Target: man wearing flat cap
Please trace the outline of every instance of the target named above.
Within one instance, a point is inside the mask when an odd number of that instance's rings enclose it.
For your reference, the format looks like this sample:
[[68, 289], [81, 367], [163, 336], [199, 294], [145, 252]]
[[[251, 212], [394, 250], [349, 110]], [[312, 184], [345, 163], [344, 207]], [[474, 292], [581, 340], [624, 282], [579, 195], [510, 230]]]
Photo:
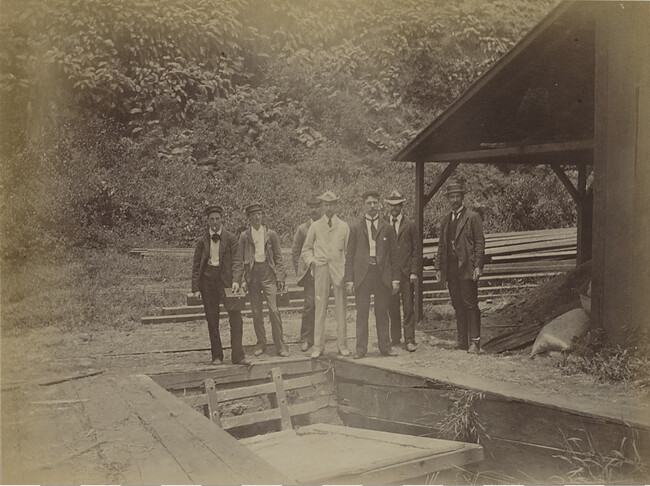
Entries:
[[[205, 213], [207, 218], [208, 229], [196, 243], [193, 261], [192, 274], [192, 290], [194, 297], [202, 299], [208, 325], [211, 348], [212, 365], [222, 363], [224, 357], [219, 328], [220, 303], [225, 297], [225, 289], [231, 287], [233, 292], [238, 292], [239, 284], [233, 280], [233, 268], [241, 265], [241, 256], [239, 252], [236, 235], [226, 230], [222, 225], [223, 207], [216, 205], [206, 207]], [[243, 324], [240, 310], [228, 310], [231, 339], [231, 359], [233, 364], [250, 364], [245, 358], [242, 342], [242, 332]]]
[[282, 266], [283, 262], [279, 240], [276, 232], [262, 225], [262, 208], [260, 204], [254, 203], [246, 207], [245, 211], [250, 223], [249, 228], [242, 232], [239, 238], [239, 249], [244, 264], [237, 267], [234, 278], [237, 283], [241, 282], [242, 288], [249, 293], [254, 328], [257, 339], [257, 344], [254, 354], [258, 356], [265, 352], [267, 343], [263, 317], [263, 298], [267, 302], [271, 324], [271, 329], [275, 348], [277, 354], [284, 357], [289, 356], [288, 348], [284, 341], [281, 317], [277, 305], [277, 292], [284, 291], [285, 277]]
[[327, 191], [319, 198], [323, 202], [324, 216], [310, 225], [306, 236], [301, 255], [314, 277], [315, 301], [314, 348], [310, 357], [317, 358], [323, 353], [325, 344], [324, 338], [325, 322], [330, 291], [333, 288], [337, 326], [337, 344], [339, 353], [343, 356], [350, 356], [347, 344], [346, 303], [345, 289], [343, 282], [345, 267], [345, 256], [349, 233], [349, 226], [336, 215], [337, 205], [339, 199], [332, 191]]
[[438, 250], [435, 265], [438, 280], [446, 283], [456, 315], [458, 339], [457, 337], [458, 349], [468, 350], [469, 353], [476, 354], [480, 353], [480, 313], [478, 305], [478, 282], [483, 272], [485, 253], [485, 242], [481, 216], [463, 205], [464, 191], [459, 181], [451, 181], [446, 188], [446, 195], [451, 207], [451, 212], [443, 217], [440, 225]]
[[400, 273], [399, 293], [391, 295], [389, 308], [391, 343], [394, 347], [401, 343], [402, 329], [402, 322], [400, 312], [400, 299], [403, 309], [403, 328], [405, 348], [410, 352], [414, 352], [416, 348], [415, 339], [415, 326], [413, 286], [417, 280], [417, 276], [421, 253], [417, 229], [414, 223], [405, 217], [403, 210], [405, 199], [399, 191], [395, 190], [384, 200], [389, 207], [389, 222], [397, 236], [397, 248]]
[[319, 197], [314, 195], [306, 202], [309, 212], [309, 219], [305, 222], [299, 225], [295, 234], [292, 247], [292, 261], [297, 278], [298, 284], [302, 286], [304, 290], [304, 304], [303, 308], [300, 338], [301, 344], [301, 351], [305, 352], [314, 345], [315, 294], [314, 278], [309, 268], [301, 254], [306, 237], [310, 226], [321, 218], [323, 214], [323, 203]]
[[379, 351], [382, 356], [395, 356], [396, 354], [391, 348], [389, 327], [388, 306], [390, 295], [399, 292], [400, 272], [398, 262], [396, 234], [387, 222], [379, 217], [380, 203], [380, 194], [375, 191], [368, 191], [362, 195], [365, 213], [361, 220], [351, 226], [349, 240], [346, 254], [345, 275], [344, 279], [349, 294], [354, 293], [357, 311], [356, 322], [356, 350], [354, 358], [359, 359], [366, 355], [368, 344], [368, 324], [370, 301], [370, 296], [374, 294], [374, 309]]

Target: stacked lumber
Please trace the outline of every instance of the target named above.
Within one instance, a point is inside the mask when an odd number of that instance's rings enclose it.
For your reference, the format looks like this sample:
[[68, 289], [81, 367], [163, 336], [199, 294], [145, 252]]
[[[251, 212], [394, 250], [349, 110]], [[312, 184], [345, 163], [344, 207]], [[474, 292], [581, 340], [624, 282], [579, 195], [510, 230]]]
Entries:
[[[486, 235], [486, 252], [487, 260], [479, 286], [479, 301], [487, 301], [501, 297], [506, 297], [519, 295], [536, 286], [542, 280], [575, 268], [576, 246], [576, 228], [558, 229], [492, 234]], [[441, 304], [449, 301], [449, 296], [444, 283], [435, 280], [435, 273], [433, 265], [438, 243], [437, 239], [425, 239], [423, 249], [423, 299], [426, 304]], [[205, 320], [202, 302], [188, 294], [184, 305], [176, 307], [166, 307], [162, 309], [162, 315], [143, 317], [142, 324], [149, 324]], [[299, 312], [303, 305], [303, 288], [296, 285], [295, 278], [291, 278], [286, 281], [287, 290], [279, 304], [280, 310], [284, 312]], [[166, 255], [187, 257], [194, 253], [192, 248], [137, 248], [132, 250], [131, 254], [143, 256]], [[250, 316], [250, 304], [247, 302], [243, 311], [243, 316]], [[349, 296], [348, 307], [354, 309], [354, 296]], [[282, 249], [285, 255], [290, 253], [290, 249]], [[225, 311], [222, 317], [226, 317]]]

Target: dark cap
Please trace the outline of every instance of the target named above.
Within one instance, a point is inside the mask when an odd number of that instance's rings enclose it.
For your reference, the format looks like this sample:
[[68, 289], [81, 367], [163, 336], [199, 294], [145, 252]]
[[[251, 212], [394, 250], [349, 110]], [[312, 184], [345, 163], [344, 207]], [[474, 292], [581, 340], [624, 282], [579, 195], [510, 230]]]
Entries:
[[362, 200], [364, 201], [369, 197], [374, 197], [378, 199], [380, 199], [380, 195], [378, 191], [374, 190], [371, 190], [364, 192], [362, 196]]
[[312, 195], [311, 198], [306, 201], [307, 206], [321, 206], [323, 202], [320, 198], [320, 197], [316, 195]]
[[219, 205], [210, 205], [205, 208], [205, 215], [208, 216], [212, 213], [215, 212], [220, 214], [221, 216], [223, 213], [223, 207]]
[[248, 216], [253, 213], [262, 211], [262, 206], [258, 203], [252, 203], [245, 208], [245, 212], [247, 216]]

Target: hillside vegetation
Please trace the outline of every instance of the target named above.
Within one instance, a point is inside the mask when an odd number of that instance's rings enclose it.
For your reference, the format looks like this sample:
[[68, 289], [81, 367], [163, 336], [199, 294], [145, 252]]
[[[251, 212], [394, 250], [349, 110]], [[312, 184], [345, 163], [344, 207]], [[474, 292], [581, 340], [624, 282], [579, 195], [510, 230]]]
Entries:
[[[551, 9], [552, 2], [416, 0], [110, 0], [5, 0], [1, 22], [2, 170], [1, 174], [2, 256], [12, 260], [39, 252], [72, 247], [189, 246], [204, 224], [201, 210], [208, 201], [225, 205], [229, 227], [237, 229], [244, 223], [243, 208], [253, 200], [266, 206], [266, 219], [287, 245], [297, 224], [305, 217], [303, 202], [308, 194], [331, 189], [342, 196], [342, 217], [352, 219], [360, 210], [359, 193], [374, 187], [386, 194], [396, 187], [410, 197], [406, 207], [412, 215], [414, 174], [411, 164], [391, 162], [393, 156]], [[470, 189], [469, 204], [482, 208], [488, 232], [572, 225], [575, 218], [573, 204], [555, 176], [544, 168], [465, 166], [456, 171]], [[447, 206], [438, 195], [427, 208], [425, 233], [435, 235], [436, 220]], [[430, 181], [443, 167], [433, 163], [426, 171]]]

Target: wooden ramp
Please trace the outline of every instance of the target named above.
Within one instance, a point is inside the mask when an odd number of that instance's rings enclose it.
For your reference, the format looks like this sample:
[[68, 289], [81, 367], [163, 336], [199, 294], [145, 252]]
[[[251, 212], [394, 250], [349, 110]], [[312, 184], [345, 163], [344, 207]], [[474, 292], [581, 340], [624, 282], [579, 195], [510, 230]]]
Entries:
[[266, 461], [273, 465], [298, 484], [400, 484], [404, 481], [442, 470], [483, 460], [483, 450], [479, 445], [340, 426], [325, 424], [314, 424], [297, 429], [257, 436], [239, 441]]

